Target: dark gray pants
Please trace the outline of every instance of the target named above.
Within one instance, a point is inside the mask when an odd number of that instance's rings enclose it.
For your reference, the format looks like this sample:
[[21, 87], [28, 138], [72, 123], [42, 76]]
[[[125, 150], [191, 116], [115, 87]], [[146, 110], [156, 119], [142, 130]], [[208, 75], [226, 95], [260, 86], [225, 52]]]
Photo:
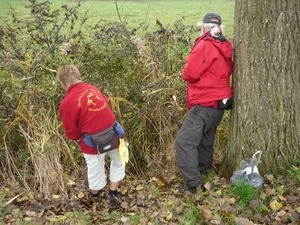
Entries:
[[215, 137], [216, 129], [220, 122], [223, 116], [224, 110], [220, 110], [212, 107], [202, 107], [198, 105], [194, 105], [189, 111], [186, 118], [177, 135], [176, 140], [176, 154], [179, 168], [183, 178], [187, 185], [196, 187], [204, 184], [199, 172], [207, 169], [212, 169], [213, 157], [213, 146]]

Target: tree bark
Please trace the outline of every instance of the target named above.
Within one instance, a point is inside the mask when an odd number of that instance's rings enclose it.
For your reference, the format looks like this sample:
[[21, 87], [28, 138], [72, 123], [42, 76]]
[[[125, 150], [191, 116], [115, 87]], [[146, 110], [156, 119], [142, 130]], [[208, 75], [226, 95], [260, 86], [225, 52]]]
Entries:
[[264, 174], [269, 173], [280, 174], [289, 169], [296, 159], [300, 158], [300, 111], [300, 41], [300, 0], [270, 0], [266, 1], [256, 0], [235, 0], [234, 36], [233, 45], [235, 50], [234, 57], [235, 68], [233, 74], [234, 103], [231, 111], [229, 139], [226, 154], [220, 168], [222, 172], [229, 174], [238, 169], [240, 161], [246, 158], [250, 158], [258, 150], [262, 150], [261, 162], [259, 166], [259, 173]]

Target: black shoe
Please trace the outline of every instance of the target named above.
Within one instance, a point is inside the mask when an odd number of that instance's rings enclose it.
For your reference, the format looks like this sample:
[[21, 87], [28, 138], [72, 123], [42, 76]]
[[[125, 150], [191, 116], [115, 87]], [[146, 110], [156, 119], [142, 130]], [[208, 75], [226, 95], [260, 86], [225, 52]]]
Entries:
[[122, 201], [124, 197], [124, 195], [120, 192], [118, 190], [116, 194], [108, 194], [107, 199], [108, 201], [109, 199], [109, 204], [111, 207], [116, 205]]
[[[197, 189], [197, 187], [186, 186], [179, 189], [180, 194], [181, 193], [183, 194], [192, 193], [190, 194], [196, 193]], [[200, 187], [202, 191], [202, 192], [206, 192], [208, 190], [203, 186], [205, 185], [201, 185]]]
[[101, 190], [99, 190], [98, 193], [94, 194], [90, 191], [90, 193], [93, 199], [96, 200], [98, 199], [101, 193]]
[[178, 191], [182, 194], [195, 193], [196, 193], [197, 188], [195, 187], [187, 186], [185, 186], [181, 188], [180, 187]]
[[203, 184], [201, 187], [202, 192], [206, 192], [207, 190], [204, 186]]

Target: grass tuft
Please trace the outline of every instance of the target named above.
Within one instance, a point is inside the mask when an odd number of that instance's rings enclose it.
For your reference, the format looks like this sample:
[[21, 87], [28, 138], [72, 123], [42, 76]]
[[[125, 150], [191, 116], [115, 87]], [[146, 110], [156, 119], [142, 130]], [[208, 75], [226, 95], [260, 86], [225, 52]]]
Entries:
[[242, 208], [244, 208], [249, 202], [250, 201], [258, 197], [259, 195], [259, 191], [248, 183], [244, 182], [240, 182], [236, 184], [236, 185], [229, 188], [229, 192], [233, 195], [233, 197], [237, 199], [238, 206], [239, 206]]

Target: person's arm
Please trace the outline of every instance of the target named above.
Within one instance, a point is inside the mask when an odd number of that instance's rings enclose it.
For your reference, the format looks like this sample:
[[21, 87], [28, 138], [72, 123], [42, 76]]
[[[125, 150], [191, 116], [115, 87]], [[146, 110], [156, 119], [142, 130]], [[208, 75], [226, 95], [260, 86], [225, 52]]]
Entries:
[[202, 74], [209, 68], [212, 63], [213, 59], [211, 53], [210, 53], [213, 47], [211, 43], [207, 41], [201, 41], [201, 42], [197, 44], [191, 52], [189, 56], [187, 57], [185, 66], [182, 72], [182, 76], [183, 80], [188, 81], [186, 82], [193, 83], [198, 82], [201, 78]]
[[68, 138], [72, 140], [78, 140], [81, 136], [81, 134], [78, 129], [78, 119], [77, 110], [74, 110], [70, 108], [64, 108], [68, 106], [65, 106], [61, 105], [60, 110], [60, 115], [62, 120], [65, 133]]

